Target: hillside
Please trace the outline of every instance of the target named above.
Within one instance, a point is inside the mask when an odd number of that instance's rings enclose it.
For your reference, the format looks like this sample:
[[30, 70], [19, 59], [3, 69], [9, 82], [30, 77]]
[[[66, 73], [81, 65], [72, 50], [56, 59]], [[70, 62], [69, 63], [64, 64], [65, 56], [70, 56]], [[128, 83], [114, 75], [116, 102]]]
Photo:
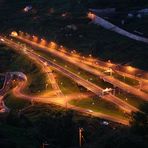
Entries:
[[[8, 0], [0, 3], [2, 7], [1, 12], [1, 32], [8, 33], [13, 30], [20, 30], [34, 34], [47, 39], [48, 40], [52, 40], [70, 49], [76, 49], [87, 56], [90, 54], [103, 60], [110, 60], [117, 63], [122, 64], [126, 64], [146, 70], [148, 70], [147, 60], [148, 54], [148, 45], [138, 42], [132, 40], [112, 32], [106, 30], [91, 23], [87, 17], [88, 9], [91, 8], [100, 8], [115, 7], [118, 9], [124, 10], [127, 9], [127, 4], [129, 4], [128, 9], [135, 7], [142, 8], [148, 4], [145, 0], [139, 2], [138, 0], [132, 3], [131, 1], [123, 0], [120, 3], [116, 0], [112, 1], [108, 0], [106, 2], [94, 0], [95, 1], [73, 0], [54, 0], [56, 1], [48, 0], [39, 0], [37, 1], [33, 0], [29, 3], [25, 1]], [[32, 10], [26, 13], [22, 10], [28, 5], [32, 5]], [[130, 23], [130, 27], [134, 25], [135, 21]], [[70, 26], [74, 26], [74, 29], [69, 27]], [[127, 25], [127, 30], [129, 27]], [[146, 26], [146, 24], [143, 25]]]

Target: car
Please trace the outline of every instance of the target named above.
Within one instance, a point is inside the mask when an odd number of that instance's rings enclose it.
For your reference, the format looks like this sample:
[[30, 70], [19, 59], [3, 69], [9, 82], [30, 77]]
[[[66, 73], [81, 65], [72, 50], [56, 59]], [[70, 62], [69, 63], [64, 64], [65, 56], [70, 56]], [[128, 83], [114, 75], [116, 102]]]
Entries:
[[93, 111], [89, 109], [88, 109], [85, 111], [92, 113]]
[[102, 124], [108, 126], [109, 124], [109, 122], [105, 121], [103, 121]]
[[4, 42], [4, 39], [1, 38], [0, 40], [3, 42]]

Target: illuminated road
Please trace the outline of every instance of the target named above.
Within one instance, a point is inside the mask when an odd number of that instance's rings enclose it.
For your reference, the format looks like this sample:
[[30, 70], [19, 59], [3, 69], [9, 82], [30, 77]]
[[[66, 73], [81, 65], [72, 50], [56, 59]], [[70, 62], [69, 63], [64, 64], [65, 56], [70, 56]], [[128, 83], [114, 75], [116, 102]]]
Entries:
[[16, 37], [32, 45], [42, 49], [43, 50], [48, 51], [53, 54], [53, 55], [58, 57], [65, 61], [69, 62], [82, 69], [89, 72], [94, 75], [98, 76], [99, 77], [105, 81], [110, 83], [115, 87], [117, 87], [127, 92], [135, 95], [146, 101], [148, 101], [148, 94], [138, 89], [124, 83], [110, 76], [108, 76], [101, 72], [79, 61], [77, 61], [63, 53], [58, 51], [51, 48], [46, 47], [36, 43], [20, 37]]
[[[25, 99], [29, 99], [33, 101], [34, 102], [47, 103], [52, 104], [56, 104], [56, 105], [64, 107], [68, 109], [72, 109], [82, 113], [85, 115], [89, 115], [97, 117], [108, 120], [118, 123], [126, 125], [129, 125], [129, 121], [125, 119], [121, 119], [120, 117], [116, 117], [111, 115], [107, 115], [103, 113], [90, 111], [90, 110], [74, 106], [75, 105], [71, 105], [67, 102], [69, 101], [77, 98], [80, 99], [91, 97], [94, 95], [89, 93], [84, 94], [80, 93], [81, 94], [73, 94], [62, 97], [64, 98], [58, 97], [60, 98], [56, 97], [45, 97], [47, 98], [41, 97], [34, 97], [36, 96], [32, 97], [24, 94], [23, 95], [21, 91], [26, 87], [26, 82], [21, 82], [17, 87], [13, 89], [13, 94], [17, 97], [21, 97]], [[65, 99], [66, 97], [66, 101]]]
[[[19, 82], [17, 86], [13, 89], [13, 93], [16, 97], [20, 97], [24, 99], [30, 100], [35, 102], [46, 103], [53, 104], [53, 103], [59, 106], [66, 107], [68, 109], [72, 109], [82, 113], [85, 115], [89, 115], [97, 117], [108, 120], [122, 124], [126, 125], [130, 125], [129, 124], [128, 120], [122, 119], [118, 118], [120, 117], [115, 117], [110, 115], [102, 114], [104, 113], [94, 112], [90, 112], [90, 110], [86, 109], [85, 109], [71, 105], [67, 103], [70, 99], [71, 100], [78, 98], [81, 99], [91, 97], [94, 95], [89, 93], [83, 94], [75, 94], [67, 95], [67, 96], [63, 98], [59, 97], [60, 98], [54, 97], [48, 97], [46, 98], [42, 97], [38, 97], [26, 95], [21, 92], [25, 88], [27, 84], [27, 80], [25, 80], [20, 82]], [[12, 80], [7, 77], [5, 81], [10, 83], [9, 79], [10, 80]], [[3, 92], [8, 91], [3, 89]], [[6, 88], [7, 86], [7, 84], [9, 83], [6, 83]], [[63, 99], [67, 98], [66, 99], [66, 100]], [[5, 105], [4, 107], [6, 108]], [[52, 95], [52, 92], [51, 93]]]
[[0, 112], [9, 112], [9, 110], [5, 105], [4, 100], [3, 100], [5, 96], [9, 90], [11, 86], [12, 76], [11, 77], [10, 73], [6, 73], [5, 78], [5, 79], [2, 89], [0, 89]]
[[30, 50], [27, 52], [31, 53], [28, 55], [34, 56], [34, 58], [38, 59], [38, 58], [43, 62], [45, 62], [51, 66], [58, 71], [62, 73], [66, 76], [73, 80], [77, 83], [81, 85], [89, 90], [98, 96], [101, 96], [101, 98], [102, 98], [117, 105], [118, 107], [122, 109], [126, 112], [130, 113], [132, 111], [138, 111], [138, 109], [132, 106], [118, 98], [112, 95], [111, 94], [102, 96], [101, 95], [102, 90], [103, 89], [98, 86], [82, 78], [68, 70], [49, 60], [48, 60], [45, 58], [34, 53], [33, 54]]
[[[43, 63], [47, 63], [50, 67], [51, 66], [58, 71], [62, 73], [66, 76], [70, 78], [79, 84], [83, 86], [94, 93], [95, 94], [99, 96], [102, 91], [103, 90], [99, 87], [88, 81], [83, 79], [75, 74], [62, 67], [47, 59], [27, 49], [23, 50], [22, 46], [15, 43], [10, 40], [8, 40], [5, 38], [3, 39], [6, 41], [2, 42], [6, 44], [6, 45], [15, 49], [19, 52], [21, 51], [22, 52], [31, 58], [34, 58], [39, 61]], [[127, 125], [128, 125], [128, 121], [117, 118], [116, 117], [100, 113], [94, 112], [90, 112], [86, 109], [81, 108], [74, 106], [68, 104], [67, 101], [62, 101], [65, 99], [59, 99], [61, 98], [60, 96], [58, 100], [56, 96], [51, 102], [50, 98], [42, 99], [44, 98], [39, 97], [35, 97], [37, 102], [37, 99], [40, 103], [41, 101], [44, 103], [52, 103], [60, 105], [61, 103], [61, 106], [76, 110], [86, 114], [90, 114], [94, 116], [99, 117], [113, 121]], [[138, 109], [121, 100], [116, 97], [112, 95], [106, 95], [102, 98], [105, 99], [117, 105], [126, 112], [137, 111], [138, 111]], [[32, 98], [31, 96], [27, 96], [21, 93], [20, 95], [15, 88], [14, 90], [16, 91], [14, 94], [17, 95], [28, 98], [32, 100]], [[22, 88], [25, 87], [25, 84], [20, 84]], [[73, 99], [72, 95], [71, 97], [67, 97]], [[77, 94], [73, 95], [76, 96], [76, 95]], [[81, 97], [83, 98], [82, 95]], [[34, 98], [33, 99], [34, 101]]]
[[[97, 59], [94, 59], [90, 57], [83, 57], [76, 55], [78, 54], [73, 53], [69, 53], [66, 51], [63, 52], [68, 55], [69, 56], [70, 56], [75, 60], [79, 62], [83, 63], [96, 69], [100, 68], [105, 71], [108, 70], [109, 70], [109, 68], [113, 70], [113, 72], [114, 72], [124, 77], [126, 77], [130, 78], [134, 80], [136, 80], [140, 83], [142, 83], [142, 85], [141, 89], [146, 90], [148, 91], [148, 81], [145, 77], [144, 79], [141, 75], [143, 74], [140, 74], [140, 77], [135, 76], [136, 74], [136, 69], [131, 67], [132, 66], [123, 66], [125, 67], [118, 65], [108, 62], [101, 61]], [[134, 74], [125, 73], [127, 72], [129, 72], [133, 73]], [[123, 70], [125, 71], [127, 71], [125, 72], [124, 73]], [[146, 71], [145, 74], [146, 76]], [[121, 69], [122, 71], [120, 71]], [[138, 75], [138, 72], [137, 73]]]
[[[96, 59], [82, 58], [81, 57], [79, 58], [74, 57], [71, 53], [71, 56], [69, 53], [68, 55], [73, 57], [75, 61], [76, 59], [79, 62], [83, 63], [96, 69], [100, 68], [105, 71], [110, 69], [114, 71], [112, 72], [114, 72], [122, 76], [123, 76], [124, 80], [125, 79], [127, 78], [125, 77], [130, 78], [134, 80], [136, 80], [140, 83], [136, 86], [136, 84], [134, 87], [139, 89], [144, 90], [148, 92], [148, 80], [143, 78], [144, 77], [137, 77], [137, 76], [123, 72], [124, 71], [119, 71], [120, 67], [122, 68], [120, 69], [126, 69], [124, 70], [128, 72], [130, 70], [132, 74], [132, 70], [134, 75], [136, 73], [135, 71], [137, 71], [133, 68], [129, 66], [125, 67], [124, 68], [119, 65], [119, 66], [115, 64], [113, 64], [109, 62], [108, 63], [106, 62], [101, 61]], [[145, 74], [146, 76], [146, 73]]]
[[76, 93], [63, 96], [60, 96], [58, 97], [54, 95], [55, 91], [50, 91], [50, 92], [49, 96], [44, 97], [40, 96], [36, 96], [28, 95], [24, 93], [23, 92], [27, 85], [28, 85], [27, 81], [22, 81], [24, 82], [18, 82], [18, 84], [15, 88], [14, 87], [12, 91], [13, 93], [16, 97], [20, 97], [27, 100], [31, 100], [33, 102], [51, 103], [56, 103], [65, 107], [67, 105], [70, 100], [79, 99], [79, 100], [82, 99], [94, 96], [94, 94], [90, 93]]
[[[81, 85], [100, 97], [102, 90], [103, 89], [98, 86], [80, 77], [68, 70], [60, 66], [49, 60], [48, 60], [45, 58], [37, 54], [30, 50], [25, 49], [25, 54], [32, 58], [32, 57], [38, 61], [44, 62], [45, 64], [45, 62], [51, 66], [58, 71], [62, 73], [66, 76], [70, 78], [76, 82], [77, 83]], [[138, 111], [138, 109], [116, 97], [110, 94], [109, 95], [105, 95], [102, 97], [101, 95], [101, 98], [102, 98], [115, 104], [120, 108], [126, 112], [130, 113], [132, 111]], [[18, 51], [20, 51], [20, 49], [22, 49], [21, 52], [22, 50], [23, 52], [22, 46], [17, 44], [14, 42], [12, 42], [12, 41], [5, 38], [5, 43], [9, 46], [16, 49]]]
[[90, 18], [94, 23], [100, 25], [98, 26], [102, 26], [102, 27], [111, 31], [113, 31], [117, 33], [132, 39], [138, 41], [146, 43], [148, 43], [148, 38], [143, 37], [138, 35], [136, 35], [125, 30], [117, 26], [102, 18], [90, 12], [88, 14], [88, 18]]
[[[51, 69], [47, 64], [45, 61], [42, 65], [44, 65], [44, 68], [43, 68], [46, 74], [47, 73], [48, 74], [50, 83], [52, 86], [53, 90], [55, 90], [57, 96], [63, 97], [64, 95], [61, 90], [57, 82], [56, 81], [54, 74], [53, 74]], [[47, 82], [46, 87], [47, 89], [48, 84]]]

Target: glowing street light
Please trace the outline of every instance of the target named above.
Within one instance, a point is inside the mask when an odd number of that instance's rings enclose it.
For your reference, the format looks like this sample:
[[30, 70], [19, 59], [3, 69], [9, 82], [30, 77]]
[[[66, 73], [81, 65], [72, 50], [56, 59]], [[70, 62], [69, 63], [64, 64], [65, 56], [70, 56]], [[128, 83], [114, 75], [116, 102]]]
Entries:
[[111, 62], [111, 60], [108, 60], [107, 65], [108, 67], [112, 67], [113, 65]]
[[24, 36], [24, 32], [21, 31], [20, 30], [18, 35], [22, 37]]
[[91, 53], [90, 55], [89, 53], [89, 57], [92, 57]]
[[61, 45], [59, 50], [64, 53], [66, 53], [66, 48], [65, 48]]
[[45, 39], [41, 39], [40, 45], [41, 44], [43, 46], [45, 46], [47, 43]]
[[56, 49], [57, 45], [56, 43], [52, 41], [51, 43], [50, 41], [49, 47], [53, 49]]
[[33, 35], [32, 38], [33, 36], [33, 42], [37, 42], [38, 41], [38, 37]]
[[132, 72], [134, 72], [134, 68], [131, 66], [127, 66], [126, 70], [127, 68], [127, 71]]
[[25, 38], [29, 40], [31, 37], [27, 32]]
[[12, 31], [11, 34], [11, 36], [15, 37], [19, 35], [18, 34], [16, 31]]

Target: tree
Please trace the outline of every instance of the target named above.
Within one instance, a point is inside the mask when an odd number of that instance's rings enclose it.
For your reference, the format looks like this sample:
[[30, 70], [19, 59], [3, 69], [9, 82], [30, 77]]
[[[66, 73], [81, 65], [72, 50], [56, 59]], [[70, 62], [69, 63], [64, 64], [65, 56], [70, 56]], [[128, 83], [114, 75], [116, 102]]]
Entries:
[[146, 103], [140, 106], [140, 108], [141, 112], [138, 112], [132, 113], [132, 117], [130, 122], [131, 126], [131, 130], [136, 133], [141, 135], [144, 136], [148, 135], [148, 103]]

